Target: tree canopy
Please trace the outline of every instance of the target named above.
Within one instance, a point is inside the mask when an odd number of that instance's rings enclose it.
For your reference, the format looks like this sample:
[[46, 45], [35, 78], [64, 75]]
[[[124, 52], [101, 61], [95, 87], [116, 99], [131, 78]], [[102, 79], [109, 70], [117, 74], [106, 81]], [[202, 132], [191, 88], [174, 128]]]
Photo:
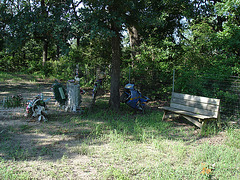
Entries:
[[152, 89], [150, 93], [153, 98], [161, 98], [163, 93], [169, 91], [170, 87], [168, 80], [171, 75], [172, 69], [176, 69], [180, 72], [186, 72], [234, 75], [239, 75], [240, 35], [240, 2], [235, 0], [145, 0], [34, 0], [3, 0], [0, 4], [0, 71], [23, 71], [29, 73], [38, 73], [48, 76], [54, 76], [66, 79], [70, 77], [76, 64], [80, 64], [80, 68], [84, 75], [85, 83], [94, 81], [95, 76], [94, 72], [98, 66], [105, 71], [109, 68], [110, 82], [110, 106], [114, 109], [119, 109], [119, 91], [122, 81], [128, 81], [128, 70], [131, 65], [132, 71], [131, 81], [138, 84], [141, 90]]

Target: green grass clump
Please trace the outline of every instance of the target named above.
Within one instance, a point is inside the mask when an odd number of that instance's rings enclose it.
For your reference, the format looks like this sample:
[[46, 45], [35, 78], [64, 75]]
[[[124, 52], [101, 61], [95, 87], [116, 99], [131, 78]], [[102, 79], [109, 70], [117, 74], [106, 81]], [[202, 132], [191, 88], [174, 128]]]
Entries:
[[206, 137], [210, 136], [215, 135], [222, 130], [218, 127], [218, 126], [216, 121], [207, 121], [207, 123], [206, 121], [201, 129], [201, 135], [205, 137]]

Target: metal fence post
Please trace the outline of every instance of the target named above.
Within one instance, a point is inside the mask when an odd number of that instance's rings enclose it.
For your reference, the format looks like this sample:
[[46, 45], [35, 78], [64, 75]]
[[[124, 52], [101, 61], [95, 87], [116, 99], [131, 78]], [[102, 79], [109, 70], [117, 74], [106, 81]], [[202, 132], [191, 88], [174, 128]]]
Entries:
[[173, 81], [172, 92], [174, 92], [174, 87], [175, 75], [175, 70], [173, 68]]

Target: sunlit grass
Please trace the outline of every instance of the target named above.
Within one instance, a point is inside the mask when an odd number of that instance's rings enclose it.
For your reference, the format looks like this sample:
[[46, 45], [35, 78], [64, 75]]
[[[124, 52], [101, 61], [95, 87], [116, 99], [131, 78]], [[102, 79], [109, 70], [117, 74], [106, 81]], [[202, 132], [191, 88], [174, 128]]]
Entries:
[[[0, 71], [0, 82], [5, 83], [16, 84], [23, 83], [30, 84], [28, 83], [36, 84], [36, 81], [38, 78], [42, 79], [46, 79], [46, 78], [41, 76], [37, 74], [30, 74], [32, 75], [22, 73], [20, 72], [14, 73], [16, 72], [4, 72]], [[55, 78], [47, 78], [52, 80]]]
[[20, 81], [24, 81], [25, 80], [14, 73], [4, 72], [0, 72], [0, 82], [5, 82], [10, 81], [14, 83], [15, 81], [15, 83]]
[[238, 129], [228, 128], [227, 131], [227, 138], [228, 136], [226, 143], [228, 146], [238, 148], [236, 149], [240, 149], [240, 130]]
[[19, 179], [26, 180], [31, 179], [31, 176], [29, 172], [26, 172], [20, 169], [19, 169], [13, 165], [14, 166], [9, 165], [9, 162], [6, 161], [0, 158], [0, 179], [12, 180]]

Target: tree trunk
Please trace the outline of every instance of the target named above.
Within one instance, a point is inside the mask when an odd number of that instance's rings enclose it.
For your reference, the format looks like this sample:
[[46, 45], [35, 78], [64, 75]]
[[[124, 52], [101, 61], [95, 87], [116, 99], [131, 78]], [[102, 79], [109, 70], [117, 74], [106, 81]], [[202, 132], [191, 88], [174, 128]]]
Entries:
[[120, 77], [120, 66], [121, 62], [120, 55], [120, 35], [118, 30], [114, 30], [116, 35], [112, 37], [112, 61], [111, 78], [111, 83], [110, 98], [109, 102], [110, 106], [113, 110], [119, 110], [120, 106], [120, 95], [119, 91]]
[[81, 46], [80, 45], [80, 39], [81, 38], [77, 37], [77, 47]]
[[48, 52], [48, 43], [45, 39], [43, 42], [43, 57], [42, 66], [44, 67], [47, 60]]
[[60, 54], [60, 49], [59, 45], [57, 45], [56, 54], [57, 59], [59, 62]]
[[[44, 34], [43, 37], [44, 37], [43, 40], [43, 53], [42, 66], [44, 67], [47, 60], [48, 50], [48, 42], [46, 38], [46, 34]], [[46, 18], [48, 17], [48, 13], [46, 9], [45, 2], [44, 0], [41, 0], [41, 11], [42, 15]]]
[[139, 39], [138, 32], [136, 28], [137, 27], [132, 26], [130, 27], [128, 27], [127, 31], [128, 29], [128, 31], [130, 42], [131, 52], [131, 56], [133, 63], [136, 58], [137, 53], [138, 54], [137, 48], [139, 47]]

